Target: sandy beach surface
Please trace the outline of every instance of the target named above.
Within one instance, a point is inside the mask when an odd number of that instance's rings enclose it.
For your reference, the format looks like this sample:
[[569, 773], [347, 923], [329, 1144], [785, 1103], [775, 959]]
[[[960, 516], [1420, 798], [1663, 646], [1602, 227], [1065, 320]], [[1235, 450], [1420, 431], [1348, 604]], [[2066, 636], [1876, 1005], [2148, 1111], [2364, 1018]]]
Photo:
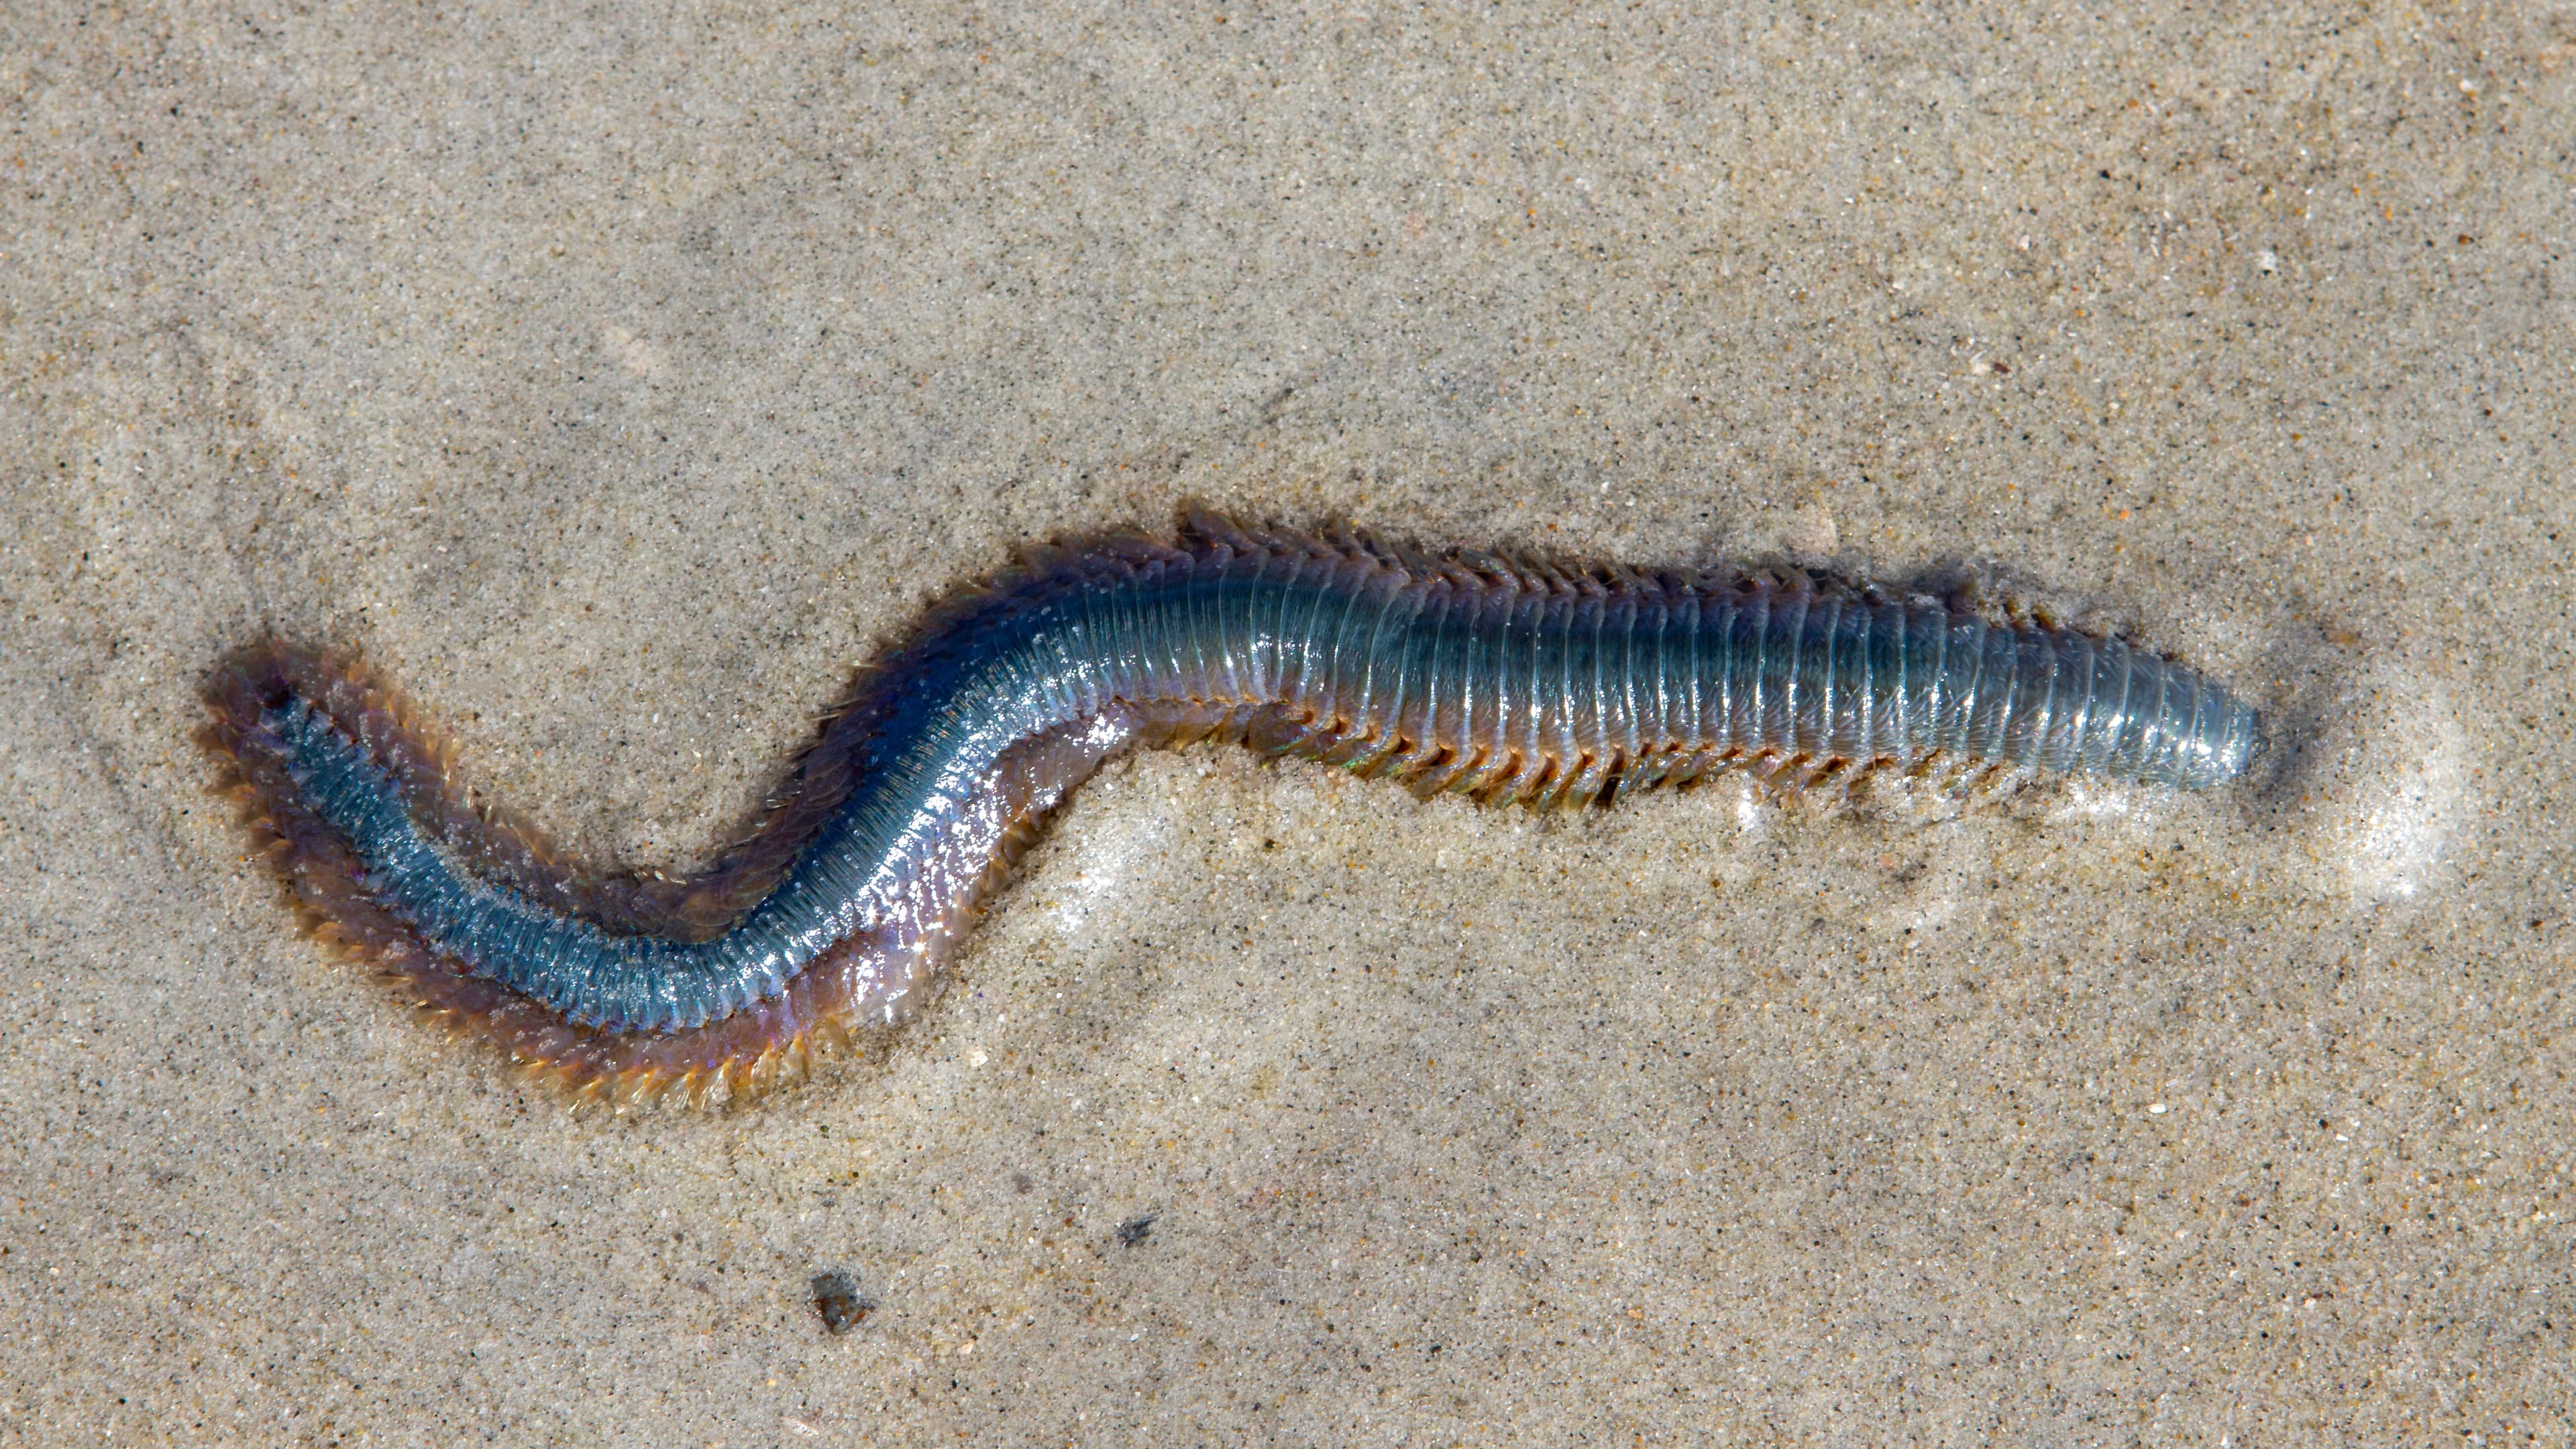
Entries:
[[[1237, 9], [75, 6], [29, 3], [0, 22], [0, 1443], [1425, 1445], [2565, 1443], [2576, 1431], [2570, 713], [2576, 424], [2576, 9], [2199, 9]], [[933, 598], [1048, 535], [1168, 523], [1189, 498], [1254, 519], [1655, 566], [1803, 565], [1897, 583], [1967, 579], [2191, 661], [2260, 705], [2270, 743], [2247, 782], [2208, 796], [2059, 782], [1958, 811], [1765, 803], [1730, 785], [1539, 817], [1206, 746], [1115, 763], [1064, 811], [925, 1014], [858, 1061], [745, 1109], [576, 1114], [297, 935], [190, 743], [209, 665], [262, 630], [363, 648], [461, 740], [464, 776], [590, 861], [685, 871], [724, 843], [856, 668]], [[830, 1334], [810, 1283], [836, 1271], [868, 1310]]]

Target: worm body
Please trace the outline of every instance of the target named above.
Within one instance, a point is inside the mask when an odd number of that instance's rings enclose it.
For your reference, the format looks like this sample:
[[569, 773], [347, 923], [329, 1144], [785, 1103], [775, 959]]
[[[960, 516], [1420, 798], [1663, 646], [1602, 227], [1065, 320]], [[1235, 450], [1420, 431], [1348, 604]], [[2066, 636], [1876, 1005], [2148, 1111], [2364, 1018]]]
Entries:
[[1945, 762], [2203, 788], [2240, 773], [2257, 743], [2255, 714], [2198, 673], [2114, 640], [1796, 578], [1727, 580], [1564, 567], [1263, 531], [1194, 515], [1176, 544], [1132, 536], [1051, 549], [941, 607], [862, 681], [747, 840], [694, 881], [594, 877], [558, 862], [534, 830], [471, 808], [449, 777], [449, 753], [393, 690], [343, 656], [267, 641], [240, 651], [209, 678], [204, 738], [308, 923], [394, 979], [421, 1006], [581, 1094], [636, 1099], [667, 1090], [717, 1099], [763, 1088], [862, 1024], [900, 1018], [1049, 811], [1111, 755], [1132, 746], [1218, 737], [1490, 801], [1604, 805], [1633, 790], [1748, 767], [1785, 783]]

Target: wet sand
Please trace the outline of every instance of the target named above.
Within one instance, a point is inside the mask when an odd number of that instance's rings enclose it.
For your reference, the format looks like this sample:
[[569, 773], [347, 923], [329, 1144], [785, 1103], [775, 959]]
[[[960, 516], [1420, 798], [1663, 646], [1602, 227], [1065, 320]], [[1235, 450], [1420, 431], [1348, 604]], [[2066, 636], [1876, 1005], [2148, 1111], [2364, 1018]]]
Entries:
[[[2576, 22], [2129, 10], [2115, 18], [1102, 12], [1044, 20], [929, 7], [882, 17], [530, 6], [439, 16], [27, 11], [1, 47], [0, 501], [0, 1442], [1431, 1444], [2556, 1442], [2576, 1431], [2569, 1147], [2571, 307], [2565, 137], [2576, 124]], [[856, 667], [931, 599], [1044, 536], [1170, 521], [1185, 498], [1259, 519], [1655, 566], [1801, 565], [1901, 583], [1965, 580], [2176, 654], [2256, 699], [2271, 733], [2253, 779], [2210, 797], [2058, 783], [1953, 810], [1756, 800], [1730, 785], [1564, 817], [1480, 808], [1212, 746], [1134, 757], [1089, 785], [996, 906], [937, 1004], [861, 1062], [732, 1113], [573, 1114], [296, 936], [193, 752], [197, 680], [261, 629], [364, 647], [460, 738], [466, 776], [588, 859], [682, 871], [728, 839]], [[837, 1270], [870, 1307], [834, 1336], [809, 1284]]]

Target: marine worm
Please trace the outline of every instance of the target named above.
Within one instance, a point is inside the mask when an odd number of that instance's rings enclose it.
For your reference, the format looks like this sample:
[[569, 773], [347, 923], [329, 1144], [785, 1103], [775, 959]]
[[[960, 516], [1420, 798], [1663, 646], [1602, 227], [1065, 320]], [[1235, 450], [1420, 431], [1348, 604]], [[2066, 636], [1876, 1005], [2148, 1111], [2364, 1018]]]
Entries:
[[485, 1038], [577, 1099], [736, 1098], [760, 1091], [910, 1010], [1049, 812], [1110, 756], [1134, 746], [1219, 738], [1491, 802], [1582, 806], [1742, 767], [1784, 787], [1847, 779], [1870, 769], [2071, 772], [2181, 788], [2211, 787], [2240, 773], [2257, 745], [2256, 714], [2201, 674], [2128, 644], [2032, 619], [1991, 619], [1963, 606], [1787, 575], [1723, 578], [1418, 551], [1349, 535], [1319, 538], [1190, 514], [1175, 541], [1123, 535], [1030, 551], [1010, 571], [952, 597], [862, 676], [745, 839], [695, 879], [593, 874], [564, 863], [525, 823], [473, 805], [451, 774], [452, 749], [392, 687], [345, 654], [267, 639], [237, 651], [210, 674], [203, 741], [302, 920], [460, 1033]]

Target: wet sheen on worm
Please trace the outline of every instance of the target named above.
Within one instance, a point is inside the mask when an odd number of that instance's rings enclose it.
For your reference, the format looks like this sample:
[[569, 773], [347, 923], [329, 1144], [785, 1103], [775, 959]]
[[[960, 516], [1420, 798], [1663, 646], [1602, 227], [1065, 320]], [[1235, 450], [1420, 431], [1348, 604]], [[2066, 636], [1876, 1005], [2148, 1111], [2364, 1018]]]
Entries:
[[472, 806], [451, 776], [452, 749], [393, 688], [349, 655], [266, 639], [234, 653], [209, 676], [203, 742], [306, 926], [377, 970], [423, 1009], [581, 1097], [637, 1102], [672, 1090], [707, 1101], [756, 1093], [913, 1005], [1049, 812], [1110, 756], [1134, 746], [1220, 738], [1491, 802], [1605, 805], [1632, 791], [1743, 768], [1790, 787], [1884, 769], [2086, 774], [2199, 789], [2240, 774], [2258, 743], [2255, 713], [2200, 673], [2113, 638], [1792, 575], [1724, 578], [1417, 551], [1360, 537], [1254, 530], [1193, 513], [1176, 541], [1121, 535], [1029, 551], [1012, 570], [952, 597], [862, 677], [746, 838], [696, 879], [595, 875], [561, 861], [525, 823]]

